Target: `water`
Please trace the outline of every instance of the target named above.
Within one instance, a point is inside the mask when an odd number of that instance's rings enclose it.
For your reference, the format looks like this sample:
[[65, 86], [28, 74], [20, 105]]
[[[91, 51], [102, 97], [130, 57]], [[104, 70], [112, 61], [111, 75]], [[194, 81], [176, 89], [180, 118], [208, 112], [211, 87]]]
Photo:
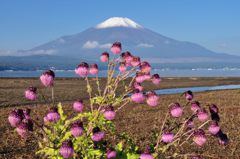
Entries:
[[[240, 77], [240, 68], [224, 68], [218, 69], [206, 68], [204, 69], [198, 68], [196, 69], [153, 69], [152, 73], [158, 73], [163, 77]], [[44, 70], [32, 71], [19, 71], [8, 70], [4, 71], [0, 71], [0, 77], [39, 77], [43, 71]], [[55, 70], [56, 76], [57, 77], [78, 77], [74, 72], [74, 70]], [[106, 77], [106, 70], [104, 70], [99, 72], [99, 77]]]
[[164, 89], [156, 90], [156, 93], [159, 94], [176, 94], [185, 92], [189, 90], [191, 90], [193, 92], [201, 92], [210, 91], [219, 90], [236, 89], [240, 89], [240, 85], [222, 85], [218, 86], [210, 86], [196, 87], [192, 87], [176, 88]]

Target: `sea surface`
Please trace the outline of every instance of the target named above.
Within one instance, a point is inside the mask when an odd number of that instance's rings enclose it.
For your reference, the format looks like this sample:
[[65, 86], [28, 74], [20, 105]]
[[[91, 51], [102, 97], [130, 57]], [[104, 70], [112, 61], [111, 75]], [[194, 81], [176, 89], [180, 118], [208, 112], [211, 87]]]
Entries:
[[[156, 73], [160, 74], [161, 77], [240, 77], [240, 68], [224, 68], [218, 69], [208, 68], [204, 68], [184, 69], [170, 69], [167, 68], [163, 69], [153, 69], [152, 74]], [[23, 71], [19, 70], [19, 71], [10, 70], [6, 70], [4, 71], [0, 71], [0, 77], [39, 77], [44, 71], [45, 70], [29, 71]], [[74, 71], [75, 70], [54, 70], [56, 77], [77, 77], [77, 76]], [[106, 77], [106, 70], [103, 70], [99, 72], [99, 77]]]

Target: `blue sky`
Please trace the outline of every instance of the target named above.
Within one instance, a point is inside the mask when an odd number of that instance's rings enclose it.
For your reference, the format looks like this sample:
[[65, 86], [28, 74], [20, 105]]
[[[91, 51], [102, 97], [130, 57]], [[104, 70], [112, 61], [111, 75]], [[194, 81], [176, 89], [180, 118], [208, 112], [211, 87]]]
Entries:
[[80, 32], [101, 22], [113, 16], [127, 17], [135, 21], [145, 27], [153, 30], [161, 34], [178, 40], [194, 42], [202, 45], [214, 51], [240, 55], [240, 0], [120, 0], [116, 1], [110, 0], [26, 0], [0, 0], [0, 54], [9, 50], [14, 50], [29, 49], [38, 45], [55, 39], [61, 36]]

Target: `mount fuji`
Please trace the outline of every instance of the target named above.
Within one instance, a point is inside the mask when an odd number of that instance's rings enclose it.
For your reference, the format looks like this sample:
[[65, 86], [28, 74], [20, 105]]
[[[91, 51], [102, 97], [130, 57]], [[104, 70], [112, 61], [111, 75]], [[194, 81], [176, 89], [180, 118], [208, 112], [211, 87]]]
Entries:
[[54, 40], [28, 50], [19, 51], [17, 52], [18, 56], [22, 56], [18, 62], [19, 58], [5, 57], [0, 57], [1, 64], [3, 58], [6, 64], [7, 60], [9, 64], [14, 61], [23, 64], [31, 63], [31, 58], [36, 58], [34, 63], [39, 60], [44, 60], [45, 66], [61, 66], [61, 62], [65, 65], [69, 63], [76, 63], [82, 60], [98, 61], [97, 60], [101, 52], [108, 51], [114, 41], [120, 41], [123, 46], [123, 50], [128, 50], [134, 54], [148, 60], [153, 63], [207, 63], [205, 62], [214, 63], [220, 63], [225, 62], [230, 63], [239, 61], [240, 57], [221, 53], [217, 53], [197, 44], [189, 42], [176, 40], [162, 35], [144, 27], [128, 18], [118, 17], [112, 17], [93, 27], [89, 28], [82, 32], [72, 35], [63, 36]]

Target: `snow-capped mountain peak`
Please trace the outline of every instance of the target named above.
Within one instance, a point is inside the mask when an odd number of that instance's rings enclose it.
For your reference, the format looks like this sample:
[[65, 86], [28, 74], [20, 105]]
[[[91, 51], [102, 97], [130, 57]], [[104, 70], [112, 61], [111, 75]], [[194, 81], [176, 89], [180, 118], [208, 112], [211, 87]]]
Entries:
[[124, 17], [126, 18], [122, 17], [113, 17], [111, 18], [110, 18], [101, 23], [96, 26], [97, 29], [101, 29], [115, 27], [125, 27], [138, 29], [139, 28], [143, 28], [143, 27], [132, 20], [128, 18]]

